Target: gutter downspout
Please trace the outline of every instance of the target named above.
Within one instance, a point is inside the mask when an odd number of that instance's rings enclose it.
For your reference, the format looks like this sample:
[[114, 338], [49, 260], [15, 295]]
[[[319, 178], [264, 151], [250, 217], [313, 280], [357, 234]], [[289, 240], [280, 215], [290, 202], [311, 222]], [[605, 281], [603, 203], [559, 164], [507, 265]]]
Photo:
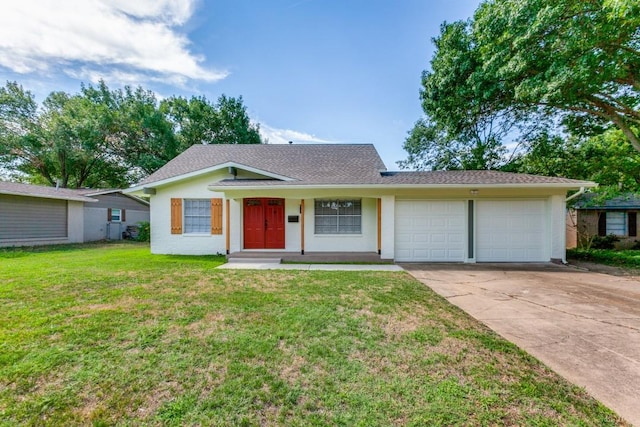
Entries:
[[[572, 200], [577, 197], [585, 193], [586, 189], [585, 187], [580, 187], [580, 190], [576, 193], [570, 196], [565, 199], [565, 203]], [[565, 259], [562, 260], [562, 264], [567, 265], [568, 263], [566, 260], [566, 256]]]
[[565, 203], [585, 193], [586, 189], [585, 187], [580, 187], [580, 190], [576, 193], [570, 196], [565, 199]]

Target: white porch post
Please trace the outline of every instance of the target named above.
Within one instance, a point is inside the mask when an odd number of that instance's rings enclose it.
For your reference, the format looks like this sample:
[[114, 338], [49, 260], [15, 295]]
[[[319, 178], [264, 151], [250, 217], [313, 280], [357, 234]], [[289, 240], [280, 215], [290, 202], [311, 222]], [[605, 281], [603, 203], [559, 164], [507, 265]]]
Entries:
[[230, 253], [230, 217], [231, 219], [230, 210], [230, 201], [227, 197], [225, 203], [225, 240], [226, 254], [229, 255]]
[[305, 200], [301, 198], [300, 203], [300, 240], [301, 254], [304, 255], [305, 247]]
[[565, 197], [562, 195], [555, 195], [550, 197], [550, 228], [549, 232], [551, 241], [551, 253], [550, 257], [552, 261], [559, 261], [566, 262], [566, 208]]
[[243, 198], [237, 199], [230, 199], [230, 208], [229, 212], [231, 221], [230, 222], [230, 253], [242, 251], [242, 245], [241, 241], [242, 237], [242, 206]]
[[381, 198], [381, 259], [394, 259], [395, 255], [395, 231], [394, 233], [395, 226], [395, 196], [382, 196]]

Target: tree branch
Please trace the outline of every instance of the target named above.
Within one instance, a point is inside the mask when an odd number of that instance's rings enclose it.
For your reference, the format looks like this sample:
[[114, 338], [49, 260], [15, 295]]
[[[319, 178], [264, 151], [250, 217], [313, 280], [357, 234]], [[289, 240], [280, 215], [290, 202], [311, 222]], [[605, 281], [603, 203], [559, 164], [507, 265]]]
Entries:
[[609, 105], [598, 100], [598, 98], [591, 98], [590, 101], [592, 101], [594, 104], [603, 109], [603, 115], [610, 120], [622, 131], [636, 151], [640, 152], [640, 139], [627, 124], [623, 117], [619, 115], [615, 109]]

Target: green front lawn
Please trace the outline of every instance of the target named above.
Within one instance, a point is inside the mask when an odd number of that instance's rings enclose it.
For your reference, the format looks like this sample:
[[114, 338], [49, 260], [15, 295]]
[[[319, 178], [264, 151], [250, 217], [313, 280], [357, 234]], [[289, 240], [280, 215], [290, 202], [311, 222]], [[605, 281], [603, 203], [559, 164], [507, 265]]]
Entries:
[[112, 244], [28, 251], [0, 251], [0, 425], [143, 425], [318, 425], [536, 425], [618, 425], [622, 421], [596, 401], [490, 331], [403, 272], [241, 271], [216, 270], [223, 257], [150, 256], [148, 247], [135, 244]]

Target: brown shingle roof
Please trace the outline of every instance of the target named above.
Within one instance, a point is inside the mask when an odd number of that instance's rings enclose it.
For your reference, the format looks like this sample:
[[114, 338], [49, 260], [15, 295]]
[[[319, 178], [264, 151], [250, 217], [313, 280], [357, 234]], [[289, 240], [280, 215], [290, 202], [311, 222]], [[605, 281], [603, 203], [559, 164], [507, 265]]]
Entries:
[[586, 181], [581, 181], [559, 177], [552, 177], [487, 170], [467, 170], [463, 171], [396, 172], [388, 172], [383, 174], [383, 180], [387, 183], [394, 185], [398, 184], [437, 185], [493, 185], [524, 184], [528, 185], [535, 184], [555, 184], [582, 185], [589, 186], [594, 183]]
[[141, 182], [138, 186], [145, 186], [187, 174], [203, 171], [229, 163], [247, 166], [287, 178], [287, 180], [274, 179], [226, 180], [215, 183], [215, 187], [322, 185], [386, 185], [393, 186], [416, 185], [436, 186], [443, 185], [557, 185], [572, 188], [595, 185], [594, 183], [563, 178], [511, 173], [494, 171], [443, 171], [421, 172], [410, 171], [388, 172], [373, 145], [369, 144], [309, 144], [275, 145], [194, 145]]
[[97, 200], [82, 195], [81, 190], [70, 189], [41, 186], [26, 184], [0, 181], [0, 194], [17, 195], [44, 198], [69, 200], [87, 202], [96, 202]]
[[278, 175], [287, 177], [299, 182], [320, 184], [357, 183], [374, 181], [379, 178], [379, 171], [386, 169], [373, 145], [369, 144], [296, 144], [282, 145], [278, 144], [242, 145], [216, 144], [212, 145], [194, 145], [165, 165], [140, 183], [141, 186], [231, 162], [248, 166]]

